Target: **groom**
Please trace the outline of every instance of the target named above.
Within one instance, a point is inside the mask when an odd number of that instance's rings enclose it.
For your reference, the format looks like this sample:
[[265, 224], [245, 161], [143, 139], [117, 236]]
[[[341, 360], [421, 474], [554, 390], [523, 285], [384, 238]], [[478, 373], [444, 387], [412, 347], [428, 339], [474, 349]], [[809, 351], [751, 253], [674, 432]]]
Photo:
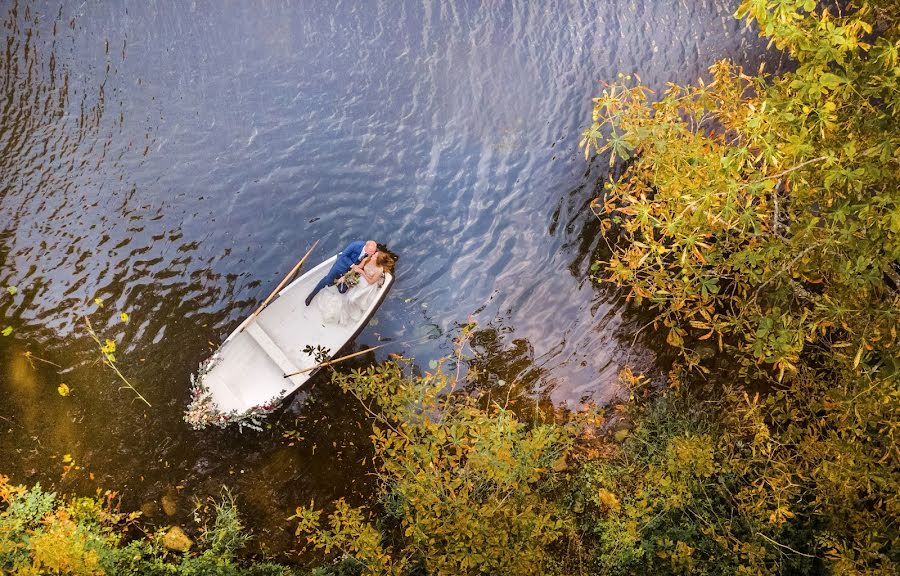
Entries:
[[377, 250], [377, 245], [375, 241], [371, 240], [367, 241], [356, 241], [351, 243], [340, 252], [337, 259], [328, 273], [315, 287], [305, 300], [306, 307], [310, 305], [313, 299], [320, 290], [329, 285], [348, 272], [354, 264], [358, 264], [364, 257], [373, 255]]

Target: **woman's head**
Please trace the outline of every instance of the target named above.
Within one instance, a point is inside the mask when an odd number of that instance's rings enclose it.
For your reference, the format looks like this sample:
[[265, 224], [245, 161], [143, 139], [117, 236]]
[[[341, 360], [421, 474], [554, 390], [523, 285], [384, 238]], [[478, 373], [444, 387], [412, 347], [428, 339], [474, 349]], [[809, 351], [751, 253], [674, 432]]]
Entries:
[[386, 272], [392, 272], [395, 264], [395, 259], [388, 253], [380, 251], [376, 253], [376, 264], [382, 268]]

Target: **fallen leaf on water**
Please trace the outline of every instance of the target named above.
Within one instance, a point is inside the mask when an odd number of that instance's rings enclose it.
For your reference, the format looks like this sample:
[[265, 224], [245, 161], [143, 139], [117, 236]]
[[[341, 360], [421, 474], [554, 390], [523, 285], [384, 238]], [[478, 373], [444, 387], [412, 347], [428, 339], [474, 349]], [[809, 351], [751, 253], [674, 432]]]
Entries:
[[89, 478], [92, 482], [95, 478], [95, 476], [93, 472], [90, 472], [89, 474]]
[[72, 458], [71, 454], [65, 454], [62, 459], [62, 460], [64, 463], [68, 463], [72, 462]]
[[65, 397], [69, 395], [70, 393], [70, 389], [67, 384], [63, 383], [62, 383], [58, 386], [57, 390], [60, 395]]
[[11, 326], [7, 326], [7, 327], [3, 329], [2, 334], [4, 336], [8, 336], [13, 332], [13, 328]]
[[129, 316], [127, 313], [123, 312], [120, 314], [120, 318], [123, 322], [127, 323], [129, 320]]
[[98, 306], [102, 308], [103, 306], [103, 299], [99, 297], [98, 297], [94, 299], [94, 303], [98, 305]]
[[16, 294], [18, 290], [17, 287], [13, 286], [9, 286], [6, 288], [7, 292], [11, 295], [15, 295]]

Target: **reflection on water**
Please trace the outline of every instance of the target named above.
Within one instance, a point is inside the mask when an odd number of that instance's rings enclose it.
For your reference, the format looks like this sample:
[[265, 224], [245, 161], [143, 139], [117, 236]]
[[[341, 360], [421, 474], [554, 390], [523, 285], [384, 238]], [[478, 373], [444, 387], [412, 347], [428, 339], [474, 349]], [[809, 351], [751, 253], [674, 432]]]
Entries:
[[[317, 238], [323, 259], [354, 238], [374, 237], [401, 254], [396, 288], [356, 345], [395, 342], [378, 353], [403, 352], [425, 363], [452, 350], [449, 336], [422, 342], [423, 333], [448, 334], [474, 311], [482, 330], [475, 335], [486, 390], [526, 401], [574, 407], [585, 400], [606, 401], [615, 391], [616, 374], [627, 360], [652, 364], [653, 353], [632, 338], [640, 323], [613, 294], [586, 281], [590, 260], [602, 251], [587, 207], [599, 169], [590, 174], [576, 146], [597, 82], [623, 71], [637, 71], [651, 86], [693, 79], [718, 57], [730, 56], [751, 66], [761, 48], [730, 16], [735, 7], [728, 0], [487, 2], [377, 2], [372, 4], [303, 2], [59, 2], [9, 2], [2, 7], [0, 158], [0, 286], [18, 288], [0, 297], [1, 320], [15, 331], [0, 340], [0, 462], [16, 481], [38, 481], [87, 494], [99, 485], [123, 490], [133, 506], [176, 490], [182, 503], [229, 483], [258, 525], [279, 523], [296, 503], [366, 490], [361, 468], [368, 425], [326, 381], [313, 384], [274, 423], [299, 427], [305, 439], [289, 447], [277, 428], [261, 434], [190, 430], [181, 422], [191, 372]], [[137, 404], [98, 360], [98, 352], [79, 326], [87, 313], [102, 336], [118, 342], [119, 367], [154, 406]], [[63, 454], [71, 454], [82, 469], [59, 479]], [[63, 381], [73, 392], [66, 398], [55, 392]], [[26, 352], [57, 365], [27, 359]], [[175, 520], [188, 517], [185, 503]]]

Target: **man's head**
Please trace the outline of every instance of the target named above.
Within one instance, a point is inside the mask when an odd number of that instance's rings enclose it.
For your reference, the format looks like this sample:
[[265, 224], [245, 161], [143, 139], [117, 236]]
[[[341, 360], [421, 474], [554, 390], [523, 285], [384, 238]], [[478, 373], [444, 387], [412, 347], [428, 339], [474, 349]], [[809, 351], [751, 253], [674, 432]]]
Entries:
[[365, 242], [364, 249], [365, 252], [368, 256], [372, 256], [377, 250], [377, 244], [374, 240], [370, 240]]

